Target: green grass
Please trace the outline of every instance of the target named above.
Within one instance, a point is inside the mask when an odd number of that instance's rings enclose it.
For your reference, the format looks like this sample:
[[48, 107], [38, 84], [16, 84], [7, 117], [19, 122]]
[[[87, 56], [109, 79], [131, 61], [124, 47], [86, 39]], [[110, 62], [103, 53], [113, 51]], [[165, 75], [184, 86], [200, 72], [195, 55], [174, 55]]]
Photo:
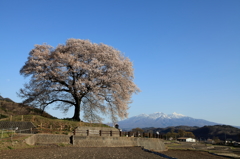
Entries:
[[67, 144], [61, 143], [59, 143], [58, 146], [65, 147], [66, 145]]
[[12, 138], [8, 138], [0, 139], [0, 150], [5, 150], [20, 149], [29, 148], [36, 147], [36, 145], [29, 145], [24, 142], [24, 140], [30, 136], [31, 135], [27, 136], [29, 135], [24, 136], [26, 135], [22, 136], [20, 134], [20, 136], [16, 134], [16, 136], [15, 134]]
[[0, 132], [0, 137], [1, 139], [6, 138], [8, 138], [12, 136], [13, 134], [13, 132], [1, 131]]
[[7, 146], [9, 150], [10, 149], [13, 149], [11, 146]]

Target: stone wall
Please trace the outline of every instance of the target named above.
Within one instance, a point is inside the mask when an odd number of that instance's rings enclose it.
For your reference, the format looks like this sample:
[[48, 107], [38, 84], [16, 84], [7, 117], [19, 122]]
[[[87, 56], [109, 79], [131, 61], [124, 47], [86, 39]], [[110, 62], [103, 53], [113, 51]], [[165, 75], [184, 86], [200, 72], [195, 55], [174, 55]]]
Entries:
[[[10, 129], [12, 130], [16, 130], [16, 132], [20, 132], [31, 133], [31, 131], [30, 130], [36, 127], [32, 122], [27, 122], [21, 121], [17, 122], [13, 121], [15, 122], [11, 121], [0, 121], [0, 129], [5, 129], [10, 130]], [[24, 130], [26, 131], [23, 131]]]
[[146, 149], [158, 151], [162, 151], [166, 150], [166, 148], [162, 140], [161, 139], [151, 138], [147, 138], [129, 137], [102, 137], [86, 136], [88, 137], [82, 136], [73, 136], [73, 145], [81, 147], [127, 147], [140, 146], [145, 148]]
[[45, 134], [35, 134], [30, 137], [26, 139], [25, 140], [26, 143], [30, 145], [41, 144], [55, 144], [57, 143], [70, 144], [70, 143], [72, 136], [66, 135], [61, 135]]
[[25, 142], [30, 145], [35, 145], [36, 143], [36, 135], [35, 134], [25, 139]]
[[127, 137], [112, 137], [92, 136], [75, 136], [61, 135], [41, 134], [35, 134], [30, 137], [26, 139], [26, 143], [30, 145], [41, 144], [56, 144], [61, 143], [68, 144], [72, 143], [74, 146], [83, 147], [127, 147], [140, 146], [145, 148], [146, 149], [158, 151], [162, 151], [166, 150], [166, 148], [162, 140], [161, 139], [153, 138], [147, 138]]

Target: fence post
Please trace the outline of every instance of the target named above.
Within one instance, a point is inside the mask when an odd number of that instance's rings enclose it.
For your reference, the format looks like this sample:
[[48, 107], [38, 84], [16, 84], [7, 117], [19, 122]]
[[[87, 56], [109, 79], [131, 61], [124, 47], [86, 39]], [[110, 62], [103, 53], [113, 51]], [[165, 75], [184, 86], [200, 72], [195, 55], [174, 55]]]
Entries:
[[87, 136], [89, 136], [89, 130], [87, 130]]
[[99, 130], [99, 134], [101, 137], [102, 133], [102, 130]]
[[110, 131], [110, 136], [112, 136], [112, 131]]
[[12, 129], [11, 140], [12, 142], [12, 139], [14, 131]]

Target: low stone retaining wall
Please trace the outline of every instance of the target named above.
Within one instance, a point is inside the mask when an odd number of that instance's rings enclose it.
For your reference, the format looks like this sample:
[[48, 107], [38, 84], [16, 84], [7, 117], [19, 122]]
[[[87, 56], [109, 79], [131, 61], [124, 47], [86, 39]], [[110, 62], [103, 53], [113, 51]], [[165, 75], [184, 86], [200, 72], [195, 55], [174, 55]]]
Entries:
[[60, 135], [44, 134], [35, 134], [30, 137], [26, 139], [25, 140], [26, 143], [30, 145], [43, 144], [55, 144], [57, 143], [70, 144], [70, 141], [72, 137], [69, 135]]
[[96, 137], [90, 136], [86, 137], [82, 136], [73, 136], [73, 145], [76, 145], [80, 147], [127, 147], [140, 146], [145, 148], [146, 149], [158, 151], [162, 151], [166, 150], [166, 148], [162, 140], [161, 139], [149, 138], [128, 137]]
[[61, 143], [68, 144], [72, 143], [74, 146], [83, 147], [129, 147], [140, 146], [145, 148], [146, 149], [157, 151], [165, 151], [166, 149], [165, 145], [161, 139], [152, 138], [148, 138], [128, 137], [110, 137], [90, 136], [75, 136], [61, 135], [41, 134], [35, 134], [30, 137], [26, 139], [26, 143], [30, 145], [41, 144], [52, 144]]

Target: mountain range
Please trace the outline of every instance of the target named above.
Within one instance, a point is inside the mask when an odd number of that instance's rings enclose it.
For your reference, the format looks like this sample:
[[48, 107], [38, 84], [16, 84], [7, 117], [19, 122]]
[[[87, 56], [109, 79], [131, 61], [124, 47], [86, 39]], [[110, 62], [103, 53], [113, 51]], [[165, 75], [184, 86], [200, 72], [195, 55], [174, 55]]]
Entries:
[[219, 125], [219, 123], [212, 122], [205, 120], [201, 119], [197, 119], [180, 114], [173, 112], [175, 113], [171, 114], [168, 115], [161, 112], [155, 112], [157, 113], [149, 114], [142, 114], [135, 116], [129, 118], [118, 122], [119, 127], [125, 129], [130, 129], [138, 127], [140, 128], [153, 127], [159, 127], [164, 128], [172, 126], [178, 126], [182, 125], [189, 126], [194, 126], [201, 127], [207, 125]]

